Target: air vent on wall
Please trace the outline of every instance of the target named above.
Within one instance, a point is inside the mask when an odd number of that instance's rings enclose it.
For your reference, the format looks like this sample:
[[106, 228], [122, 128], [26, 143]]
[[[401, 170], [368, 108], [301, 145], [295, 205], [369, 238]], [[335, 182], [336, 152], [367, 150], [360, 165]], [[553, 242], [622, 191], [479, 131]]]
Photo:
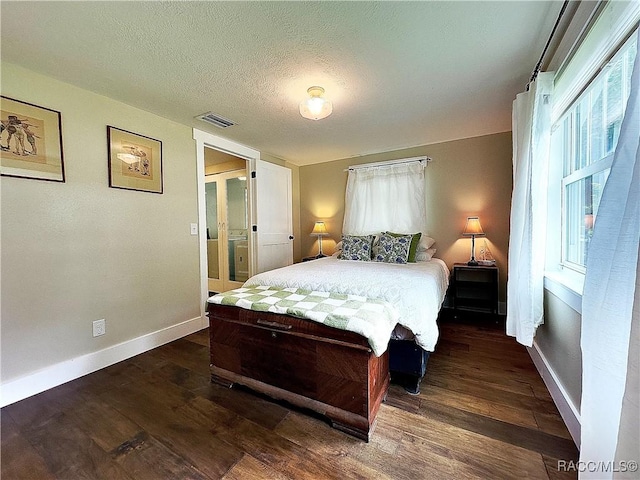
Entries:
[[231, 121], [212, 112], [206, 113], [195, 117], [203, 121], [211, 124], [219, 128], [227, 128], [236, 124], [232, 121]]

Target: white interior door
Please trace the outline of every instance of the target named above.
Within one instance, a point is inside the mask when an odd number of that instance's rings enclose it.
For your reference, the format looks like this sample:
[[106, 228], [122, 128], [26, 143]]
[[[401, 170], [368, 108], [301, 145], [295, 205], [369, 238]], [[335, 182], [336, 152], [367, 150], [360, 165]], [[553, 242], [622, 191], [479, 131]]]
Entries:
[[255, 219], [254, 230], [256, 249], [256, 270], [254, 274], [293, 264], [292, 190], [291, 170], [281, 166], [256, 159], [255, 168]]

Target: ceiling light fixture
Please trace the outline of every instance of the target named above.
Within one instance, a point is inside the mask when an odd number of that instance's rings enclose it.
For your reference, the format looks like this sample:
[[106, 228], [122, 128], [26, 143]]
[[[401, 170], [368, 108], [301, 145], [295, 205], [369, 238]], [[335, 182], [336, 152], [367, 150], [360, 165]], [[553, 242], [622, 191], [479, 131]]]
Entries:
[[316, 86], [311, 86], [307, 91], [310, 97], [302, 102], [299, 105], [300, 113], [303, 117], [308, 119], [317, 120], [325, 118], [332, 113], [332, 103], [326, 99], [322, 97], [325, 91], [322, 87]]

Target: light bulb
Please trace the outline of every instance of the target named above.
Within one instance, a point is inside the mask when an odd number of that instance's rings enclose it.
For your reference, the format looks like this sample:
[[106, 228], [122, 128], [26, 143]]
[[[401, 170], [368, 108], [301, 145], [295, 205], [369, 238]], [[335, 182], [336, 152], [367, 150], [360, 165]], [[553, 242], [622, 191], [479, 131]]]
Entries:
[[323, 106], [326, 101], [323, 99], [319, 97], [314, 97], [307, 100], [307, 106], [310, 112], [311, 112], [316, 115], [320, 114], [322, 110]]
[[324, 88], [315, 86], [309, 88], [307, 91], [311, 98], [309, 98], [300, 103], [299, 107], [300, 113], [304, 118], [315, 120], [325, 118], [332, 113], [332, 106], [331, 102], [321, 97], [324, 93]]

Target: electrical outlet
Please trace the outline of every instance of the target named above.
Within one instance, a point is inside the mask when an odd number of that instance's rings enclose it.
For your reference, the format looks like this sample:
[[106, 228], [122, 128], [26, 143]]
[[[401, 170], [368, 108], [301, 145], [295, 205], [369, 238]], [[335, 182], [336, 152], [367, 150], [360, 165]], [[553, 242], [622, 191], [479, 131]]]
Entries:
[[93, 321], [93, 337], [104, 335], [106, 331], [106, 321], [105, 319], [101, 319], [99, 320]]

